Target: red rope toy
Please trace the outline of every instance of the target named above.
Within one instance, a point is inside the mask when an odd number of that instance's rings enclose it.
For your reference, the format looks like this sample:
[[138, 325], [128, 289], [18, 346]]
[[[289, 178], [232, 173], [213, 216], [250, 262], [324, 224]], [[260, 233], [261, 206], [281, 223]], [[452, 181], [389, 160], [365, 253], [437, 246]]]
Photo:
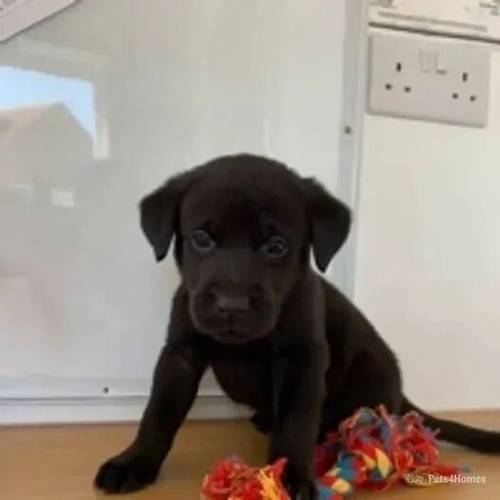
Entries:
[[[426, 428], [420, 415], [412, 411], [399, 418], [388, 413], [383, 405], [374, 410], [362, 407], [357, 413], [340, 424], [338, 431], [329, 434], [325, 442], [315, 448], [314, 472], [318, 480], [318, 495], [320, 500], [341, 500], [358, 489], [382, 490], [389, 487], [398, 481], [419, 485], [430, 484], [429, 475], [451, 476], [461, 472], [460, 468], [439, 464], [438, 459], [439, 453], [436, 440], [436, 433]], [[281, 480], [286, 466], [286, 458], [260, 469], [248, 466], [240, 458], [230, 458], [217, 463], [203, 481], [201, 499], [206, 500], [291, 500]]]

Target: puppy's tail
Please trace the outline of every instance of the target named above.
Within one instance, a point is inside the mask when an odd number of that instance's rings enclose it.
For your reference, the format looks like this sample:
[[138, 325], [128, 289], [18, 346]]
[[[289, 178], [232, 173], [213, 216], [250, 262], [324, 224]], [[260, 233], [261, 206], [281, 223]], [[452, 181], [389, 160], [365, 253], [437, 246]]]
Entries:
[[500, 453], [500, 432], [490, 431], [477, 428], [456, 422], [435, 417], [421, 410], [412, 403], [405, 397], [403, 401], [402, 410], [403, 414], [409, 411], [416, 411], [424, 417], [424, 424], [433, 429], [439, 429], [438, 439], [446, 441], [470, 448], [483, 453]]

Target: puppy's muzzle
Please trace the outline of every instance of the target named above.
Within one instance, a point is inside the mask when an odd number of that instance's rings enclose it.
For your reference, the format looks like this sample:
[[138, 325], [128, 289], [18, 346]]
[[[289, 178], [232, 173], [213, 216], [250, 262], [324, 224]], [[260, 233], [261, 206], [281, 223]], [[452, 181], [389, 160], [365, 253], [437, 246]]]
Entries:
[[195, 324], [201, 332], [208, 334], [223, 342], [238, 343], [261, 337], [269, 332], [274, 325], [276, 318], [276, 309], [271, 294], [258, 284], [218, 284], [213, 283], [194, 293], [192, 297], [191, 312]]
[[220, 316], [226, 317], [232, 314], [237, 313], [244, 313], [249, 311], [250, 307], [250, 297], [245, 295], [239, 295], [233, 296], [226, 294], [218, 294], [215, 298], [215, 306], [217, 311]]

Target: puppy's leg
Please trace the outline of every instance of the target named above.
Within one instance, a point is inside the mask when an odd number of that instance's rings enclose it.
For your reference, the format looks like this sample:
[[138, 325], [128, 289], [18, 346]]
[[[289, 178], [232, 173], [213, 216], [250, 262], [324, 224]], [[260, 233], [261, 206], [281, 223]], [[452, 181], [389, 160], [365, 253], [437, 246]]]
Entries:
[[[338, 376], [335, 366], [330, 368], [326, 380], [328, 393], [323, 410], [322, 420], [318, 441], [323, 441], [327, 434], [337, 429], [339, 424], [363, 406], [374, 408], [383, 404], [390, 413], [400, 414], [402, 400], [401, 377], [397, 363], [392, 356], [387, 356], [381, 359], [372, 353], [361, 351], [351, 357], [350, 365], [342, 375]], [[339, 385], [338, 381], [342, 379], [343, 383]]]
[[180, 350], [167, 345], [162, 352], [156, 366], [151, 396], [142, 418], [136, 438], [126, 450], [104, 463], [100, 468], [95, 479], [95, 485], [108, 493], [131, 492], [142, 488], [156, 479], [161, 465], [172, 444], [175, 434], [190, 408], [195, 397], [200, 380], [207, 363], [194, 347], [183, 346]]
[[276, 413], [271, 436], [269, 460], [273, 461], [281, 457], [286, 457], [288, 461], [286, 472], [286, 483], [293, 499], [312, 500], [316, 498], [316, 489], [312, 473], [313, 453], [319, 426], [320, 417], [324, 396], [325, 350], [316, 346], [300, 347], [296, 352], [279, 361], [281, 374], [275, 373], [275, 381], [278, 385], [279, 389], [278, 403], [275, 408]]
[[268, 434], [272, 429], [272, 416], [262, 413], [256, 412], [251, 418], [250, 420], [255, 427], [260, 432], [264, 434]]

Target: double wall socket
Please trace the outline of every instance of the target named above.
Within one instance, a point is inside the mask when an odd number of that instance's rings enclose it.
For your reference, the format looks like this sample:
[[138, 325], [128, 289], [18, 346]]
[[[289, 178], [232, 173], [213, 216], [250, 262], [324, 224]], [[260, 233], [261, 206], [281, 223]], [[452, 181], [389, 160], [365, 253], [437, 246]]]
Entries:
[[487, 48], [478, 45], [446, 40], [427, 40], [423, 38], [373, 34], [371, 40], [371, 63], [369, 97], [369, 112], [400, 117], [482, 127], [487, 126], [488, 116], [490, 78], [490, 54]]

